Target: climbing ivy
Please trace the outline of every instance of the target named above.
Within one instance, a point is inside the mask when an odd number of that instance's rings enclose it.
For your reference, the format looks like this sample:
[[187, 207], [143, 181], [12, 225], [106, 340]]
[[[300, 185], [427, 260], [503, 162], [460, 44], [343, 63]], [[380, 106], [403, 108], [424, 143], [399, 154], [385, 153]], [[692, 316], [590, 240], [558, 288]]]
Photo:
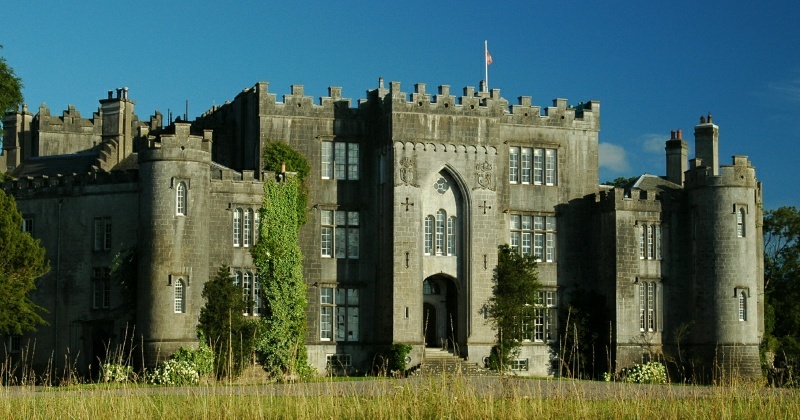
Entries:
[[306, 284], [302, 275], [302, 255], [298, 241], [298, 234], [300, 226], [300, 216], [297, 210], [297, 203], [300, 192], [300, 181], [297, 177], [289, 176], [282, 182], [266, 182], [264, 200], [261, 210], [261, 223], [260, 240], [252, 251], [255, 264], [257, 266], [262, 287], [262, 296], [265, 307], [255, 347], [265, 370], [275, 377], [290, 378], [307, 375], [311, 371], [308, 365], [305, 345], [307, 300], [306, 295]]
[[299, 219], [298, 220], [300, 226], [304, 225], [307, 221], [307, 215], [306, 211], [308, 200], [308, 187], [305, 181], [310, 171], [310, 166], [306, 158], [300, 153], [287, 144], [279, 141], [270, 141], [265, 145], [263, 153], [263, 160], [265, 170], [277, 173], [281, 172], [281, 167], [284, 163], [286, 172], [295, 172], [299, 182], [298, 196], [296, 202], [296, 207]]

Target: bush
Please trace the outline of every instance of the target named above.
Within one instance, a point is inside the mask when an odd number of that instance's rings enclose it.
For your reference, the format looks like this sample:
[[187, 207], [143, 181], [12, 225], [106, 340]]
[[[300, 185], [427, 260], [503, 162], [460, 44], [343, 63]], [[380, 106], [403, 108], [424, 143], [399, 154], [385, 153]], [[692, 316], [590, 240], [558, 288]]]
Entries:
[[124, 383], [130, 381], [133, 375], [133, 368], [127, 365], [111, 363], [104, 363], [101, 367], [101, 378], [102, 382]]
[[411, 345], [403, 343], [396, 343], [391, 346], [390, 351], [390, 371], [394, 371], [405, 372], [408, 368], [406, 362], [406, 358], [412, 349]]
[[631, 367], [623, 369], [619, 374], [623, 378], [623, 382], [631, 383], [650, 384], [667, 384], [666, 368], [661, 362], [650, 362], [643, 364], [638, 364]]
[[179, 360], [172, 359], [159, 363], [155, 369], [146, 375], [146, 382], [149, 384], [174, 386], [195, 385], [199, 383], [199, 375], [197, 369], [189, 362], [185, 360]]
[[182, 347], [172, 355], [172, 359], [178, 361], [184, 361], [192, 365], [201, 377], [211, 374], [213, 371], [214, 353], [208, 345], [204, 336], [201, 331], [199, 339], [199, 347], [196, 349]]

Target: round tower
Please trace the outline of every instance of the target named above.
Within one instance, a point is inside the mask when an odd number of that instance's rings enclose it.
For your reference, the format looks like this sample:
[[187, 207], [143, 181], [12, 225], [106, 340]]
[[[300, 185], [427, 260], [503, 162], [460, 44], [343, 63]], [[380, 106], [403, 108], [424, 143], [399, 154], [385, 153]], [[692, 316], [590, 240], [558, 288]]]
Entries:
[[204, 303], [201, 295], [203, 286], [209, 277], [209, 167], [211, 156], [211, 132], [207, 131], [203, 137], [190, 135], [190, 124], [175, 123], [175, 134], [162, 134], [159, 140], [152, 141], [149, 148], [139, 153], [139, 171], [141, 181], [139, 263], [137, 330], [143, 337], [145, 365], [152, 365], [168, 357], [181, 346], [193, 346], [197, 344], [196, 331], [200, 309]]
[[[763, 330], [763, 303], [759, 290], [763, 290], [763, 278], [760, 270], [763, 253], [761, 246], [761, 231], [760, 190], [755, 175], [755, 170], [745, 156], [734, 156], [732, 166], [715, 167], [716, 148], [712, 147], [705, 155], [706, 159], [695, 159], [688, 174], [687, 187], [691, 217], [692, 256], [694, 279], [693, 303], [696, 323], [692, 328], [695, 351], [703, 362], [695, 367], [697, 374], [716, 380], [726, 380], [734, 376], [761, 376], [758, 348]], [[704, 136], [716, 141], [718, 128], [714, 123], [702, 123], [694, 130], [699, 144]]]

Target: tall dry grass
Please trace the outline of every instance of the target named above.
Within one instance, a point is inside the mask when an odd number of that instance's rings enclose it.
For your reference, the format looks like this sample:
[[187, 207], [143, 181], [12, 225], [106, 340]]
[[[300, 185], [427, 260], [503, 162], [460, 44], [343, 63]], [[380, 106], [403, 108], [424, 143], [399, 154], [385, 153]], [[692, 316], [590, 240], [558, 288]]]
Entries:
[[336, 418], [520, 418], [553, 417], [580, 418], [636, 418], [645, 417], [668, 418], [791, 418], [800, 416], [800, 396], [796, 390], [777, 390], [750, 383], [711, 387], [672, 385], [641, 385], [564, 380], [544, 380], [496, 378], [468, 378], [459, 376], [398, 379], [390, 378], [349, 382], [330, 380], [312, 383], [235, 386], [216, 384], [177, 388], [152, 387], [130, 384], [116, 385], [85, 385], [73, 387], [0, 387], [0, 418], [281, 418], [304, 419]]

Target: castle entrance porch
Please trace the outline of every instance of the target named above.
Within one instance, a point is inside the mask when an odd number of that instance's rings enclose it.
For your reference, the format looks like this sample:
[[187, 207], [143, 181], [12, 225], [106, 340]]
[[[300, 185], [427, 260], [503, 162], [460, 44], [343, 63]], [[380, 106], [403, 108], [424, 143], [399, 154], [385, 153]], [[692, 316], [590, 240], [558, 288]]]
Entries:
[[438, 274], [426, 278], [423, 282], [423, 314], [422, 331], [426, 347], [454, 350], [458, 339], [458, 291], [454, 279], [442, 274]]

